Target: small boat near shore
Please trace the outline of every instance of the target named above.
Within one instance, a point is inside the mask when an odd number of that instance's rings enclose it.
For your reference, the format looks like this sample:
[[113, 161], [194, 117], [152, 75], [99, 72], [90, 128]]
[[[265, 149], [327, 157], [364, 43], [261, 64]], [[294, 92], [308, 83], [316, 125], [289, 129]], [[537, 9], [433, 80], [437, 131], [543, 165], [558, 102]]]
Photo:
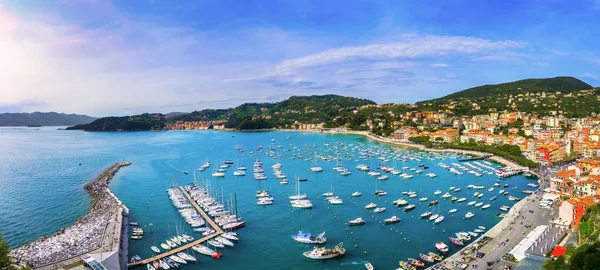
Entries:
[[359, 217], [359, 218], [349, 221], [350, 226], [356, 226], [363, 225], [367, 222], [366, 221]]

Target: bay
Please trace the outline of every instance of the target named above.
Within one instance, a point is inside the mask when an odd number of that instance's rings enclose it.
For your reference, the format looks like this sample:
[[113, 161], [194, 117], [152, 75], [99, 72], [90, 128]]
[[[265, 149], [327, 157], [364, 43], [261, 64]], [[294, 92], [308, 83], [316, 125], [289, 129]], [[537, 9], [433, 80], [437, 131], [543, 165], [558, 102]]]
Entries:
[[[366, 160], [358, 160], [358, 149], [368, 149], [374, 152], [395, 149], [409, 155], [424, 155], [417, 151], [380, 144], [359, 136], [288, 132], [247, 132], [191, 131], [100, 133], [57, 130], [53, 128], [0, 128], [0, 231], [13, 246], [18, 246], [68, 226], [87, 212], [90, 201], [82, 186], [106, 168], [117, 161], [131, 161], [134, 165], [120, 170], [109, 186], [131, 211], [131, 218], [147, 230], [143, 240], [130, 241], [130, 254], [137, 254], [144, 258], [153, 255], [150, 246], [159, 244], [176, 233], [177, 228], [199, 238], [181, 218], [168, 199], [166, 188], [175, 180], [180, 186], [193, 183], [195, 170], [206, 161], [213, 162], [211, 168], [197, 173], [198, 179], [206, 179], [226, 195], [236, 194], [239, 211], [248, 225], [238, 231], [240, 240], [235, 247], [222, 250], [224, 256], [218, 261], [196, 254], [200, 262], [183, 267], [191, 269], [211, 268], [216, 269], [280, 268], [303, 269], [364, 269], [363, 263], [369, 261], [379, 268], [395, 268], [401, 260], [434, 250], [434, 242], [445, 241], [453, 252], [459, 250], [447, 241], [455, 232], [473, 230], [479, 225], [490, 228], [501, 220], [496, 217], [500, 206], [514, 204], [505, 196], [498, 196], [498, 188], [493, 192], [486, 192], [489, 185], [497, 180], [495, 175], [474, 176], [466, 173], [459, 177], [438, 166], [437, 162], [452, 163], [455, 159], [396, 162], [398, 170], [403, 166], [415, 168], [422, 163], [431, 168], [407, 181], [391, 174], [389, 180], [381, 181], [353, 168], [360, 163], [377, 167], [380, 161], [375, 156]], [[313, 261], [303, 257], [302, 252], [310, 250], [311, 246], [294, 242], [290, 235], [300, 230], [316, 234], [326, 230], [328, 248], [342, 241], [347, 251], [346, 256], [328, 261]], [[427, 203], [412, 199], [417, 209], [406, 213], [392, 205], [392, 201], [404, 197], [401, 192], [411, 190], [432, 199], [439, 199], [439, 210], [447, 219], [438, 225], [419, 219], [420, 214], [431, 209]], [[342, 164], [353, 172], [345, 177], [332, 169], [337, 162], [317, 161], [325, 170], [320, 173], [311, 172], [312, 161], [303, 160], [316, 154], [335, 157], [334, 146], [342, 147], [347, 146], [351, 158], [343, 158]], [[256, 158], [248, 154], [255, 151], [264, 164], [268, 180], [259, 182], [251, 177], [251, 169], [245, 177], [232, 176], [233, 170], [239, 163], [251, 168]], [[295, 176], [309, 179], [300, 186], [313, 202], [313, 210], [292, 209], [287, 198], [295, 191]], [[493, 204], [487, 211], [465, 205], [473, 198], [474, 190], [466, 189], [469, 184], [484, 185], [482, 202]], [[446, 192], [450, 186], [463, 188], [456, 196], [468, 198], [464, 203], [453, 203], [432, 194], [437, 189]], [[530, 181], [521, 175], [501, 181], [512, 185], [507, 189], [513, 196], [524, 197], [520, 191]], [[257, 206], [255, 194], [258, 189], [268, 189], [275, 198], [275, 204], [268, 206]], [[282, 168], [290, 181], [290, 185], [281, 185], [271, 172], [271, 164], [282, 162]], [[235, 161], [225, 178], [217, 179], [211, 176], [212, 170], [226, 160]], [[344, 200], [344, 205], [329, 205], [321, 194], [331, 189]], [[362, 209], [371, 202], [386, 207], [387, 211], [378, 214]], [[259, 145], [267, 151], [272, 146], [282, 158], [274, 159], [256, 150]], [[347, 221], [358, 217], [365, 218], [367, 225], [348, 228]], [[403, 220], [396, 225], [384, 225], [382, 220], [393, 215]], [[375, 188], [387, 191], [388, 196], [374, 197]], [[468, 221], [462, 218], [468, 210], [477, 215]], [[356, 190], [364, 194], [357, 198], [350, 196]], [[301, 153], [305, 159], [293, 158], [293, 153]], [[438, 174], [436, 178], [425, 177], [426, 172]], [[459, 210], [453, 215], [446, 214], [453, 207]], [[499, 198], [492, 202], [487, 201], [492, 196]], [[236, 151], [235, 147], [244, 148], [244, 152]], [[521, 189], [511, 190], [515, 184]]]

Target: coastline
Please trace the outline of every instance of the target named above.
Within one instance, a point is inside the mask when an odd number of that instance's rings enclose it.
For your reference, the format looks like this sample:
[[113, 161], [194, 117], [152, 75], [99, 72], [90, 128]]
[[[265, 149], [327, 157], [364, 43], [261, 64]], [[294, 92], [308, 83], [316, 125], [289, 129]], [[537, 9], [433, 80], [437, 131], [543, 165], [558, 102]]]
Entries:
[[34, 241], [11, 250], [10, 254], [16, 264], [21, 265], [28, 265], [36, 269], [54, 269], [61, 266], [71, 265], [80, 261], [80, 256], [88, 253], [113, 251], [119, 253], [120, 263], [127, 260], [127, 243], [126, 239], [129, 209], [108, 189], [108, 184], [117, 172], [123, 167], [131, 165], [131, 162], [118, 162], [105, 170], [93, 181], [85, 184], [84, 188], [92, 198], [92, 204], [87, 214], [67, 228], [48, 236], [44, 236]]
[[[377, 142], [410, 148], [432, 152], [447, 152], [471, 155], [478, 156], [485, 156], [490, 154], [478, 151], [448, 148], [442, 149], [428, 148], [422, 145], [396, 141], [392, 139], [380, 137], [373, 134], [367, 131], [337, 131], [331, 130], [327, 131], [323, 130], [304, 130], [284, 129], [280, 129], [280, 131], [290, 131], [312, 133], [335, 134], [358, 135], [366, 137]], [[487, 159], [489, 159], [496, 162], [508, 167], [517, 168], [521, 168], [524, 167], [512, 161], [497, 155], [493, 155]]]

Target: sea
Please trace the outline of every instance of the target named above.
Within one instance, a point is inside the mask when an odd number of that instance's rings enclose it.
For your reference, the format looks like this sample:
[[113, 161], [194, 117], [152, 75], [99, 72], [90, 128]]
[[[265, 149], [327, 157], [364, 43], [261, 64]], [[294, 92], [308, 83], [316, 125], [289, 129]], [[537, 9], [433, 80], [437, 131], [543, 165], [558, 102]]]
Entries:
[[[276, 131], [266, 132], [190, 131], [134, 132], [92, 132], [59, 130], [55, 127], [29, 128], [0, 128], [0, 232], [14, 248], [65, 228], [86, 214], [92, 201], [82, 187], [115, 162], [130, 161], [133, 165], [121, 169], [108, 186], [131, 211], [131, 220], [138, 222], [145, 231], [143, 240], [130, 240], [129, 255], [137, 254], [143, 258], [153, 256], [150, 246], [158, 246], [173, 235], [186, 233], [197, 239], [203, 237], [186, 224], [169, 199], [166, 191], [169, 187], [193, 184], [210, 185], [212, 191], [229, 203], [235, 199], [236, 209], [247, 225], [237, 230], [240, 239], [233, 248], [219, 249], [223, 256], [218, 260], [190, 251], [199, 261], [180, 267], [184, 269], [364, 269], [364, 263], [369, 262], [379, 269], [396, 269], [400, 260], [419, 257], [419, 253], [436, 252], [434, 244], [443, 240], [450, 248], [450, 254], [460, 250], [448, 241], [457, 231], [474, 231], [479, 225], [489, 229], [499, 222], [500, 205], [512, 206], [515, 202], [497, 193], [501, 188], [520, 198], [527, 196], [520, 192], [536, 179], [520, 175], [505, 179], [484, 173], [481, 177], [465, 172], [461, 175], [455, 175], [437, 164], [470, 163], [458, 161], [459, 155], [447, 153], [432, 153], [379, 143], [361, 136]], [[306, 258], [301, 254], [314, 246], [295, 242], [290, 236], [300, 231], [316, 234], [326, 232], [328, 248], [342, 242], [346, 252], [345, 256], [329, 260], [317, 261]], [[388, 180], [380, 180], [354, 168], [362, 163], [376, 170], [381, 165], [393, 167], [415, 176], [409, 180], [390, 174]], [[297, 191], [296, 178], [306, 178], [307, 182], [300, 182], [300, 189], [313, 202], [313, 209], [291, 208], [288, 197]], [[457, 203], [433, 194], [436, 189], [446, 193], [451, 186], [462, 188], [461, 192], [450, 192], [454, 196], [468, 198], [464, 203]], [[274, 198], [274, 205], [256, 206], [256, 190], [268, 190]], [[263, 162], [267, 180], [254, 180], [251, 167], [257, 159]], [[418, 216], [427, 211], [443, 214], [446, 220], [436, 225]], [[290, 184], [284, 185], [274, 175], [270, 166], [280, 162]], [[417, 206], [413, 211], [405, 212], [391, 203], [400, 197]], [[233, 161], [224, 178], [217, 178], [210, 175], [227, 160]], [[343, 205], [330, 205], [322, 194], [331, 190], [344, 201]], [[363, 208], [371, 202], [387, 209], [381, 214]], [[466, 204], [473, 200], [491, 204], [486, 211]], [[233, 176], [234, 169], [241, 165], [248, 167], [247, 176]], [[362, 217], [367, 223], [362, 226], [350, 227], [347, 221]], [[332, 168], [339, 164], [353, 173], [345, 177]], [[401, 223], [385, 225], [383, 220], [392, 216], [400, 217]], [[412, 200], [401, 194], [405, 191], [414, 191], [420, 196]], [[207, 161], [213, 164], [204, 171], [196, 170]], [[374, 190], [385, 190], [389, 195], [376, 197]], [[469, 189], [467, 185], [484, 185], [485, 189], [477, 190]], [[309, 169], [315, 165], [323, 167], [323, 172], [313, 172]], [[497, 182], [502, 185], [490, 193], [487, 189]], [[439, 205], [430, 208], [427, 202], [439, 199]], [[429, 168], [419, 175], [415, 171], [421, 165]], [[477, 199], [472, 195], [477, 191], [484, 193], [483, 198]], [[469, 210], [476, 215], [470, 219], [463, 218]], [[363, 193], [359, 198], [350, 195], [357, 191]], [[428, 178], [425, 173], [435, 173], [438, 177]], [[455, 207], [458, 211], [452, 215], [447, 212]], [[428, 201], [418, 201], [427, 196]]]

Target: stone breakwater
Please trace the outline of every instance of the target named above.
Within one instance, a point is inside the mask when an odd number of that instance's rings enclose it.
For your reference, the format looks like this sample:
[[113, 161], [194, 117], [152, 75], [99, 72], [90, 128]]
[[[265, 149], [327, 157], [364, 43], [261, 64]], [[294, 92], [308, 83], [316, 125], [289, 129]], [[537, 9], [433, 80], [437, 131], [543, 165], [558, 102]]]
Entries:
[[11, 251], [10, 254], [16, 263], [22, 265], [27, 265], [36, 268], [45, 266], [80, 256], [103, 247], [103, 243], [116, 236], [106, 236], [109, 225], [113, 221], [122, 213], [122, 204], [112, 193], [108, 188], [108, 184], [112, 178], [122, 167], [131, 165], [131, 162], [120, 162], [113, 165], [106, 170], [94, 181], [86, 184], [84, 187], [93, 199], [92, 205], [88, 214], [82, 218], [76, 221], [73, 225], [50, 236], [45, 236], [35, 241], [22, 246]]

